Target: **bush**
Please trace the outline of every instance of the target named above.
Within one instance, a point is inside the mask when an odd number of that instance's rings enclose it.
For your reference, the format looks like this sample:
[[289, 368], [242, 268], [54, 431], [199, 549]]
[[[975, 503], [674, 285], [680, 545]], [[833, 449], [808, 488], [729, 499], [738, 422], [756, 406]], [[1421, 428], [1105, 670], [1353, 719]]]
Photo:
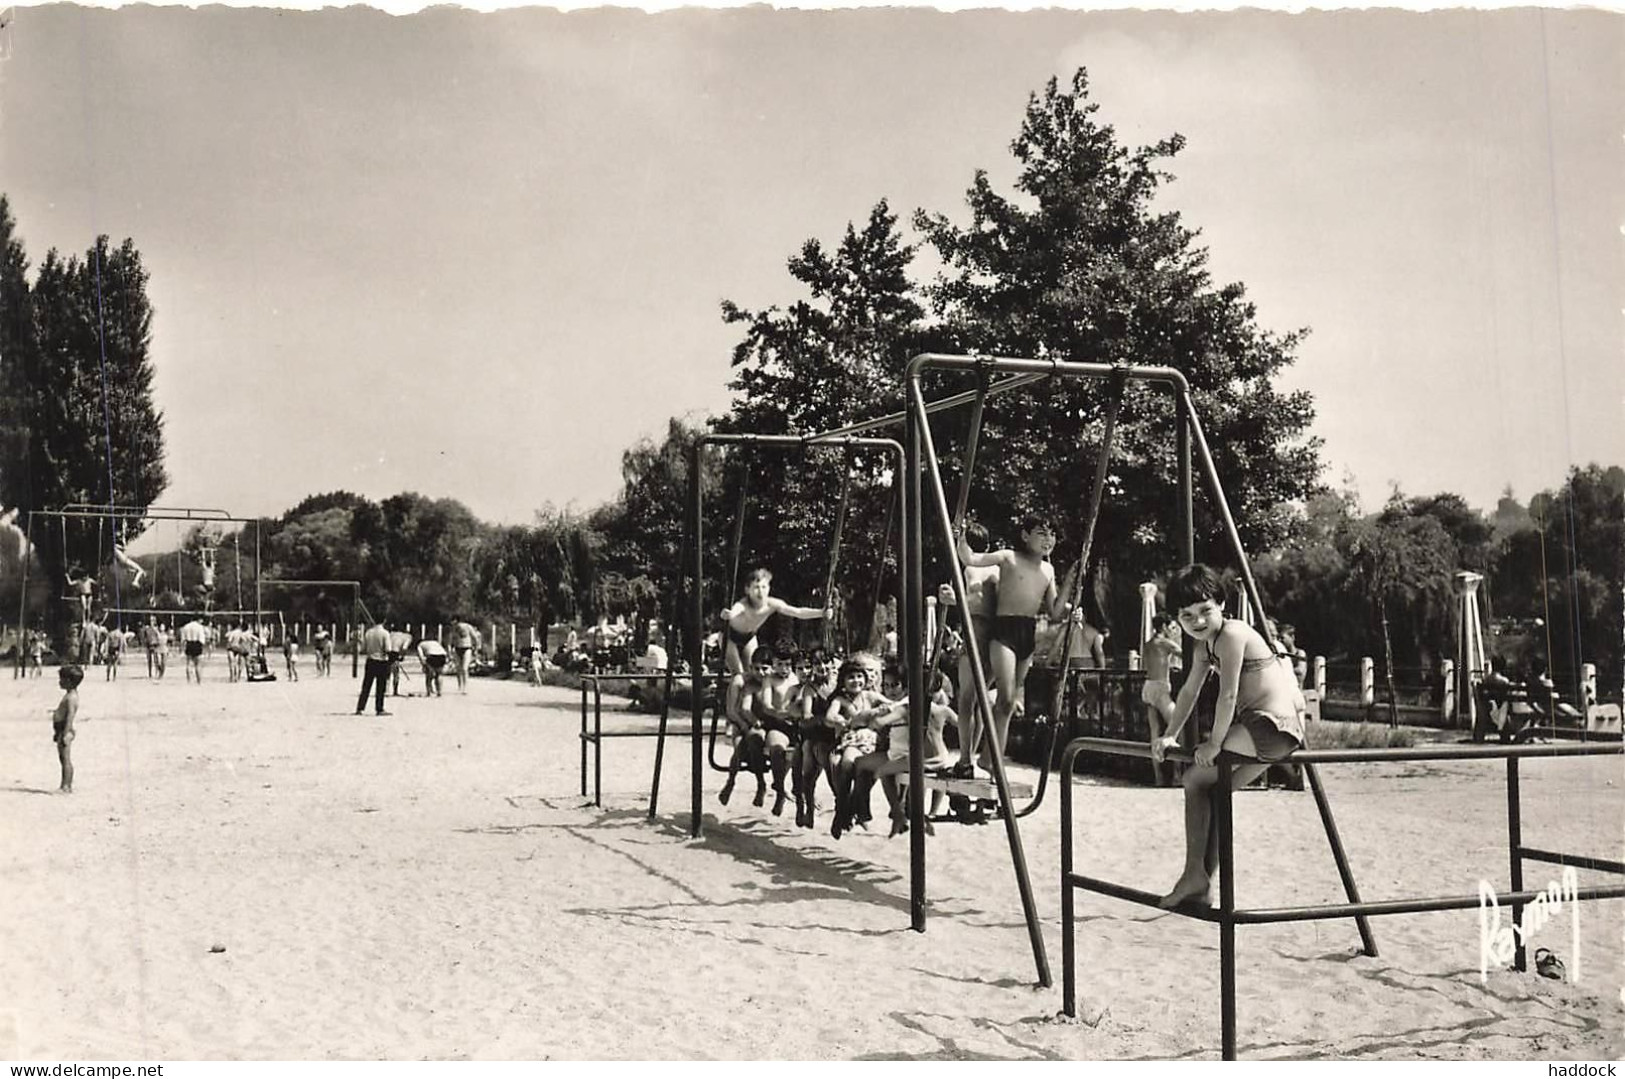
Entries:
[[1338, 721], [1322, 719], [1309, 725], [1307, 733], [1309, 749], [1326, 749], [1403, 748], [1417, 745], [1426, 731], [1418, 728], [1401, 726], [1397, 728], [1378, 723]]

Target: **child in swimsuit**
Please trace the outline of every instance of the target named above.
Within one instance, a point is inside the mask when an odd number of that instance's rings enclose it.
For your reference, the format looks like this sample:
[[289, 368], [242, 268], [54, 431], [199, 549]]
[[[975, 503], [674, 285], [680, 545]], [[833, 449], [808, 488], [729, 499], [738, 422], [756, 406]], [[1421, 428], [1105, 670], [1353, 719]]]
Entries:
[[[998, 567], [967, 567], [964, 575], [967, 597], [962, 625], [966, 630], [966, 640], [974, 639], [986, 675], [990, 668], [988, 648], [992, 635], [992, 616], [997, 608]], [[982, 718], [976, 703], [972, 663], [968, 643], [957, 659], [957, 725], [959, 733], [959, 759], [955, 773], [972, 777], [975, 773], [975, 761], [982, 733]], [[973, 552], [986, 552], [989, 542], [988, 531], [978, 523], [972, 522], [965, 527], [966, 540]], [[951, 586], [945, 585], [938, 593], [943, 605], [945, 624], [947, 610], [955, 600]]]
[[1173, 746], [1191, 713], [1210, 670], [1218, 669], [1220, 681], [1212, 731], [1195, 749], [1195, 762], [1184, 773], [1186, 840], [1185, 868], [1180, 878], [1160, 903], [1167, 909], [1189, 901], [1206, 899], [1217, 864], [1217, 846], [1210, 843], [1214, 795], [1218, 777], [1216, 761], [1221, 751], [1232, 755], [1231, 788], [1242, 787], [1305, 744], [1303, 697], [1290, 673], [1266, 640], [1247, 623], [1223, 616], [1225, 585], [1220, 575], [1205, 565], [1195, 564], [1182, 569], [1168, 587], [1169, 606], [1177, 608], [1180, 627], [1197, 641], [1191, 669], [1181, 688], [1168, 734], [1152, 748], [1156, 759]]
[[[774, 816], [782, 815], [788, 796], [784, 784], [790, 765], [791, 755], [798, 732], [796, 719], [800, 717], [796, 699], [800, 686], [796, 671], [797, 651], [792, 647], [771, 656], [771, 672], [761, 679], [761, 690], [753, 696], [752, 710], [760, 725], [768, 764], [773, 777], [771, 784], [776, 797], [771, 811]], [[767, 649], [761, 649], [756, 656], [758, 664]]]
[[[1177, 622], [1167, 613], [1157, 613], [1152, 620], [1152, 635], [1143, 645], [1143, 667], [1147, 675], [1140, 697], [1147, 707], [1146, 714], [1150, 744], [1155, 747], [1172, 721], [1175, 708], [1171, 685], [1171, 671], [1181, 664], [1180, 630]], [[1153, 760], [1153, 768], [1156, 785], [1165, 786], [1165, 770], [1162, 760]]]
[[[959, 531], [957, 554], [965, 567], [998, 567], [996, 608], [991, 622], [988, 649], [990, 687], [996, 694], [992, 716], [1000, 752], [1005, 744], [1010, 719], [1021, 696], [1035, 646], [1037, 615], [1046, 610], [1052, 620], [1064, 617], [1070, 606], [1062, 601], [1048, 557], [1055, 544], [1055, 532], [1046, 517], [1030, 513], [1020, 523], [1021, 549], [978, 553], [971, 549], [963, 525]], [[975, 774], [966, 772], [963, 759], [954, 774]], [[979, 757], [984, 763], [990, 758], [991, 746]]]
[[78, 703], [77, 688], [83, 680], [84, 672], [79, 666], [70, 664], [62, 667], [59, 672], [59, 684], [65, 693], [52, 715], [53, 727], [53, 740], [57, 746], [61, 773], [60, 793], [72, 793], [74, 772], [71, 757], [71, 745], [76, 736], [74, 727]]
[[734, 729], [734, 747], [728, 768], [727, 778], [719, 794], [719, 801], [726, 806], [731, 798], [738, 773], [743, 766], [756, 775], [758, 787], [754, 803], [758, 807], [764, 804], [766, 791], [765, 730], [758, 698], [764, 694], [765, 683], [773, 676], [774, 656], [772, 650], [765, 646], [756, 650], [753, 658], [754, 668], [750, 673], [740, 675], [736, 680], [738, 692], [732, 696], [728, 718]]
[[[875, 726], [889, 732], [889, 741], [884, 749], [879, 748], [856, 760], [853, 790], [849, 800], [855, 805], [865, 801], [874, 782], [878, 779], [888, 804], [891, 827], [889, 838], [908, 831], [907, 812], [902, 799], [899, 778], [910, 772], [909, 700], [907, 688], [903, 685], [900, 670], [887, 669], [881, 699], [890, 707], [875, 720]], [[926, 753], [922, 768], [929, 772], [945, 768], [952, 760], [943, 736], [946, 725], [956, 722], [946, 674], [940, 671], [935, 674], [929, 701], [924, 741]], [[940, 813], [946, 793], [937, 789], [932, 795], [931, 815]]]
[[724, 665], [728, 675], [726, 709], [729, 715], [735, 714], [740, 678], [751, 667], [758, 631], [774, 613], [801, 620], [814, 620], [834, 617], [831, 609], [796, 607], [770, 595], [772, 572], [760, 567], [753, 570], [747, 578], [745, 596], [723, 613], [725, 630]]
[[837, 740], [832, 752], [832, 783], [836, 799], [836, 816], [830, 833], [837, 839], [854, 824], [854, 807], [851, 803], [851, 790], [857, 759], [875, 750], [878, 743], [878, 729], [874, 723], [890, 709], [890, 703], [868, 689], [869, 675], [864, 665], [850, 658], [840, 668], [838, 679], [839, 691], [831, 700], [825, 716], [825, 722], [837, 732]]
[[815, 649], [805, 663], [805, 673], [797, 671], [802, 680], [793, 706], [799, 716], [801, 741], [796, 750], [796, 825], [810, 829], [818, 816], [818, 776], [824, 774], [833, 792], [836, 780], [830, 770], [839, 732], [824, 720], [831, 702], [840, 691], [836, 672], [840, 664], [821, 649]]

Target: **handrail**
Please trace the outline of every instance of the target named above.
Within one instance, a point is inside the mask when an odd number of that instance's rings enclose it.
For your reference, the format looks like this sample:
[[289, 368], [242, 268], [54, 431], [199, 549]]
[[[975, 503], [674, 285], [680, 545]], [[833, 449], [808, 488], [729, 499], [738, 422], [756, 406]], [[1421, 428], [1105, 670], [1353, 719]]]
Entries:
[[[634, 681], [664, 681], [676, 675], [666, 670], [617, 673], [609, 672], [589, 672], [578, 675], [581, 698], [580, 753], [580, 792], [583, 797], [587, 796], [588, 744], [593, 746], [593, 806], [601, 807], [601, 757], [604, 737], [659, 737], [663, 742], [666, 737], [679, 738], [689, 734], [672, 729], [614, 733], [607, 735], [602, 730], [602, 682], [607, 680]], [[589, 685], [592, 693], [592, 730], [588, 726], [588, 701]], [[718, 676], [708, 671], [700, 673], [699, 682]], [[686, 682], [691, 676], [683, 673], [682, 678]], [[669, 709], [669, 697], [663, 706]], [[651, 804], [655, 795], [651, 791]]]
[[[1480, 896], [1438, 896], [1361, 902], [1316, 771], [1317, 764], [1439, 760], [1500, 759], [1506, 760], [1510, 876], [1512, 888], [1499, 899], [1511, 908], [1512, 922], [1520, 925], [1522, 907], [1547, 893], [1523, 888], [1522, 862], [1530, 860], [1625, 875], [1625, 863], [1524, 847], [1521, 836], [1521, 804], [1518, 763], [1523, 758], [1625, 755], [1625, 743], [1573, 743], [1557, 745], [1455, 745], [1394, 748], [1299, 750], [1287, 759], [1303, 767], [1315, 796], [1350, 902], [1273, 908], [1237, 909], [1234, 900], [1234, 853], [1228, 759], [1220, 756], [1214, 818], [1220, 853], [1220, 902], [1218, 907], [1185, 904], [1167, 912], [1220, 925], [1221, 1049], [1224, 1060], [1236, 1059], [1235, 977], [1234, 926], [1353, 917], [1361, 920], [1366, 954], [1375, 955], [1375, 946], [1362, 922], [1366, 916], [1473, 908], [1483, 902]], [[1063, 929], [1063, 1012], [1076, 1017], [1076, 922], [1074, 892], [1080, 889], [1156, 908], [1160, 897], [1125, 885], [1080, 874], [1074, 871], [1073, 784], [1075, 759], [1082, 752], [1134, 757], [1151, 757], [1151, 747], [1141, 742], [1085, 737], [1069, 741], [1062, 758], [1061, 897]], [[1625, 884], [1575, 888], [1575, 901], [1625, 897]], [[1515, 947], [1515, 969], [1526, 970], [1525, 944], [1520, 936]], [[1169, 749], [1165, 758], [1190, 763], [1194, 755], [1185, 749]]]

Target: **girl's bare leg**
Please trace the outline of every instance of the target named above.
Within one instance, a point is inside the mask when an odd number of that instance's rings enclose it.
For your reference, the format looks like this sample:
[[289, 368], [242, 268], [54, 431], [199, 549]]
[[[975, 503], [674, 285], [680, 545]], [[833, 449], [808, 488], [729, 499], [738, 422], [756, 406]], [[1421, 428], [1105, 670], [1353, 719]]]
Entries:
[[[1192, 765], [1187, 767], [1183, 781], [1186, 852], [1184, 870], [1172, 890], [1158, 902], [1164, 908], [1171, 908], [1186, 902], [1207, 897], [1218, 863], [1217, 836], [1212, 824], [1218, 774], [1217, 765]], [[1240, 789], [1268, 770], [1268, 765], [1254, 760], [1231, 767], [1231, 790]], [[1230, 749], [1231, 739], [1226, 737], [1225, 748]], [[1245, 742], [1250, 749], [1253, 745], [1249, 737]]]
[[982, 733], [981, 711], [977, 705], [971, 665], [968, 658], [961, 657], [959, 664], [959, 690], [956, 704], [959, 716], [960, 746], [960, 767], [973, 767]]
[[[1014, 652], [1002, 641], [995, 640], [989, 643], [989, 673], [996, 696], [993, 706], [993, 719], [998, 749], [1002, 759], [1010, 717], [1014, 711], [1015, 689], [1017, 684], [1018, 666]], [[986, 740], [981, 757], [984, 762], [990, 762], [994, 741], [991, 736]]]
[[[1167, 726], [1159, 707], [1147, 705], [1146, 713], [1150, 744], [1154, 746], [1160, 741]], [[1160, 788], [1167, 785], [1166, 766], [1163, 761], [1153, 758], [1152, 765], [1155, 785]]]

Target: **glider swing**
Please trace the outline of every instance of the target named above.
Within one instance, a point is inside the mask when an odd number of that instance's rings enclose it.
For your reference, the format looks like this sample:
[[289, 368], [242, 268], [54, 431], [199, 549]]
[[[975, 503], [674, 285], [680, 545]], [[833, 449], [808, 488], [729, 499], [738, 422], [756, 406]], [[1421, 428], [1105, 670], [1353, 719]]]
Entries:
[[[833, 608], [842, 624], [842, 638], [850, 640], [850, 626], [842, 616], [844, 606], [837, 603], [836, 583], [851, 494], [855, 455], [852, 445], [845, 445], [835, 521], [830, 537], [830, 544], [823, 590], [817, 596], [827, 608]], [[739, 594], [739, 573], [742, 562], [744, 525], [750, 505], [747, 494], [751, 475], [750, 452], [763, 436], [741, 436], [748, 440], [741, 445], [741, 477], [730, 550], [730, 586], [727, 602], [731, 603]], [[712, 770], [727, 773], [732, 769], [717, 760], [716, 751], [722, 722], [726, 715], [728, 671], [723, 671], [709, 699], [712, 711], [708, 740], [707, 759]], [[836, 627], [826, 619], [821, 629], [822, 644], [826, 653], [833, 649]], [[879, 573], [883, 575], [888, 545], [891, 515], [888, 511], [887, 530], [880, 550]], [[878, 600], [880, 582], [878, 573], [873, 595]], [[888, 498], [889, 508], [895, 500]], [[805, 444], [795, 443], [805, 449]]]
[[[693, 631], [689, 638], [692, 724], [691, 836], [700, 836], [702, 817], [702, 778], [707, 760], [714, 769], [726, 771], [714, 755], [725, 691], [723, 687], [727, 674], [715, 675], [705, 670], [702, 628], [706, 620], [701, 467], [706, 445], [735, 445], [750, 448], [842, 448], [845, 452], [841, 497], [825, 581], [824, 603], [832, 604], [844, 528], [851, 492], [851, 472], [857, 450], [878, 450], [893, 457], [893, 476], [901, 475], [902, 445], [889, 439], [830, 436], [707, 434], [698, 437], [690, 450], [689, 516], [683, 552], [686, 565], [680, 579], [686, 582]], [[660, 715], [650, 802], [650, 816], [655, 815], [675, 670], [667, 673], [665, 701]], [[731, 591], [737, 589], [743, 537], [743, 518], [748, 506], [745, 491], [749, 469], [744, 470], [730, 561]], [[708, 743], [704, 731], [704, 712], [709, 703], [713, 713]], [[709, 695], [703, 689], [706, 679], [712, 680], [713, 690]]]

